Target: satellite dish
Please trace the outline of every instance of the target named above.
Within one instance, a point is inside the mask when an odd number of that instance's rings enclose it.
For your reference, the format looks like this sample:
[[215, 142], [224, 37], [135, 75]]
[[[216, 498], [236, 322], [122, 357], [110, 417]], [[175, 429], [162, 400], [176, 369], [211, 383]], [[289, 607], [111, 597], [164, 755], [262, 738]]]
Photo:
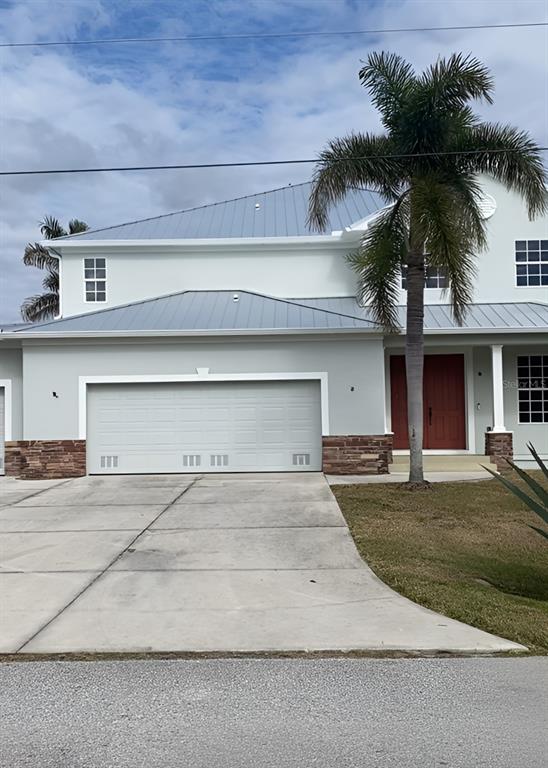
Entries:
[[483, 194], [478, 204], [480, 215], [482, 219], [487, 219], [491, 217], [495, 212], [497, 208], [497, 204], [494, 197], [487, 193], [483, 193]]

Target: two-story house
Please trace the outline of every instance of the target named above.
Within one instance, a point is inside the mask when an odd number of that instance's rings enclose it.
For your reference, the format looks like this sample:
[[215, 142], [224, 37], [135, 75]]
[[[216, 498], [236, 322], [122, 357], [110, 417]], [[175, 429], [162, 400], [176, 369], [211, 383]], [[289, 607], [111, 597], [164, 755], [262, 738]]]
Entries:
[[[387, 472], [392, 454], [407, 451], [404, 335], [387, 335], [355, 300], [356, 277], [345, 259], [383, 203], [376, 193], [357, 189], [332, 211], [328, 232], [314, 235], [305, 226], [310, 184], [303, 184], [45, 242], [59, 261], [61, 284], [61, 317], [49, 322], [0, 333], [0, 421], [5, 450], [5, 473], [28, 477], [72, 476], [91, 473], [278, 471]], [[484, 214], [488, 223], [489, 249], [480, 255], [474, 302], [462, 327], [456, 326], [443, 291], [445, 275], [429, 270], [426, 283], [425, 452], [452, 455], [513, 455], [525, 462], [528, 440], [548, 456], [548, 219], [529, 220], [521, 200], [493, 181], [485, 180]], [[401, 288], [402, 322], [406, 298], [404, 273]]]

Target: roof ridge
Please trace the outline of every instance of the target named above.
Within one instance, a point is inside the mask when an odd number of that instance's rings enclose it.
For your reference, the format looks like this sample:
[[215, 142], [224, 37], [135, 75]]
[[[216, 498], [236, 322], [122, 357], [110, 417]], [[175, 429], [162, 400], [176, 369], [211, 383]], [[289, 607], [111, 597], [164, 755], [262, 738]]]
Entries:
[[258, 292], [246, 290], [240, 290], [241, 293], [246, 293], [264, 298], [280, 301], [294, 306], [298, 306], [316, 311], [320, 311], [325, 313], [342, 317], [346, 317], [350, 319], [356, 319], [374, 326], [382, 327], [374, 321], [352, 315], [323, 308], [324, 307], [314, 307], [308, 304], [300, 303], [302, 300], [297, 301], [281, 297], [276, 297]]
[[[153, 221], [181, 214], [188, 213], [229, 203], [270, 194], [292, 188], [301, 187], [311, 184], [312, 180], [294, 184], [290, 183], [280, 187], [249, 194], [205, 204], [190, 207], [166, 213], [123, 222], [116, 224], [66, 235], [58, 238], [54, 238], [47, 242], [53, 243], [63, 242], [96, 233], [103, 232], [134, 224]], [[360, 191], [374, 192], [376, 191], [363, 187], [352, 186], [350, 189]]]
[[[106, 307], [66, 317], [61, 317], [41, 323], [31, 324], [32, 329], [53, 325], [61, 322], [94, 316], [100, 314], [116, 310], [137, 306], [144, 304], [185, 294], [198, 293], [242, 293], [305, 308], [315, 311], [361, 321], [370, 325], [381, 327], [378, 323], [364, 318], [309, 305], [283, 298], [245, 289], [221, 289], [217, 290], [205, 289], [186, 289], [181, 291], [177, 291], [110, 307]], [[29, 327], [27, 324], [26, 328], [20, 328], [13, 331], [14, 334]]]

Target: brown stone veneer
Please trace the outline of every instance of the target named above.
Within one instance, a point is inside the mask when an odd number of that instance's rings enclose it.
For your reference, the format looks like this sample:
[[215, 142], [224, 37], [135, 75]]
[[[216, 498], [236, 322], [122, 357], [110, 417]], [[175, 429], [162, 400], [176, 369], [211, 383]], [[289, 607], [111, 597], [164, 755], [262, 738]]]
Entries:
[[25, 479], [56, 479], [82, 476], [86, 474], [86, 440], [22, 440], [5, 442], [5, 474]]
[[513, 459], [513, 434], [510, 432], [485, 432], [485, 454], [490, 456], [490, 461], [496, 465], [497, 472], [508, 471], [510, 468], [504, 458]]
[[345, 436], [329, 436], [323, 437], [323, 469], [324, 473], [341, 475], [348, 474], [386, 474], [389, 470], [388, 466], [392, 459], [392, 450], [393, 440], [392, 435], [349, 435]]

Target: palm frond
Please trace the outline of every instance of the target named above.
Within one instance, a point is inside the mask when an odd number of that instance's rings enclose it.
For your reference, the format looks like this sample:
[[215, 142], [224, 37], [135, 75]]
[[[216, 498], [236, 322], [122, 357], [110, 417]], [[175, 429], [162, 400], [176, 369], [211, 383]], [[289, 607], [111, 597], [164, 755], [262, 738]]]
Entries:
[[37, 322], [46, 320], [51, 318], [58, 314], [59, 308], [59, 296], [55, 293], [47, 293], [45, 294], [32, 296], [25, 299], [21, 307], [21, 314], [24, 321], [31, 322]]
[[458, 137], [451, 149], [461, 152], [474, 152], [474, 154], [462, 155], [458, 164], [470, 172], [479, 174], [484, 173], [490, 175], [504, 185], [507, 189], [516, 191], [525, 199], [530, 219], [548, 212], [548, 196], [546, 190], [548, 175], [543, 164], [539, 147], [527, 132], [508, 125], [481, 123], [471, 128]]
[[451, 55], [448, 59], [439, 59], [424, 72], [420, 80], [423, 94], [427, 97], [431, 105], [446, 112], [453, 112], [463, 107], [471, 100], [485, 99], [489, 104], [493, 103], [492, 93], [494, 89], [494, 81], [487, 67], [475, 57], [459, 53]]
[[379, 53], [373, 52], [367, 58], [366, 62], [359, 73], [359, 78], [363, 86], [367, 88], [373, 103], [380, 113], [383, 125], [389, 130], [395, 126], [406, 97], [415, 83], [415, 79], [412, 66], [401, 57], [392, 53], [383, 52]]
[[75, 234], [86, 231], [90, 228], [85, 222], [75, 218], [70, 220], [68, 226], [69, 234]]
[[59, 293], [59, 272], [55, 269], [48, 269], [47, 273], [42, 282], [42, 285], [46, 293]]
[[464, 177], [460, 179], [460, 183], [454, 180], [441, 179], [432, 174], [423, 179], [416, 180], [412, 192], [413, 226], [418, 240], [425, 243], [429, 264], [443, 268], [447, 273], [453, 313], [457, 322], [462, 325], [468, 306], [473, 298], [474, 280], [476, 273], [476, 252], [485, 245], [486, 238], [485, 229], [477, 208], [477, 190], [473, 182], [467, 187]]
[[28, 243], [25, 249], [23, 257], [23, 263], [28, 266], [32, 266], [40, 269], [56, 267], [58, 262], [56, 258], [52, 256], [48, 250], [38, 243]]
[[358, 276], [358, 287], [357, 298], [362, 305], [369, 305], [376, 320], [390, 333], [399, 330], [397, 308], [401, 267], [408, 249], [409, 213], [408, 192], [404, 192], [392, 208], [381, 212], [375, 220], [370, 223], [364, 235], [359, 249], [346, 258]]
[[57, 218], [46, 215], [40, 223], [40, 229], [45, 239], [53, 239], [59, 237], [65, 236], [67, 233], [62, 226]]
[[396, 200], [401, 190], [402, 176], [402, 168], [398, 161], [385, 156], [394, 154], [394, 146], [388, 137], [359, 133], [330, 141], [325, 149], [320, 153], [313, 177], [312, 189], [309, 201], [308, 227], [324, 231], [328, 222], [328, 211], [330, 206], [343, 199], [350, 189], [364, 187], [374, 188], [380, 192], [389, 203]]

